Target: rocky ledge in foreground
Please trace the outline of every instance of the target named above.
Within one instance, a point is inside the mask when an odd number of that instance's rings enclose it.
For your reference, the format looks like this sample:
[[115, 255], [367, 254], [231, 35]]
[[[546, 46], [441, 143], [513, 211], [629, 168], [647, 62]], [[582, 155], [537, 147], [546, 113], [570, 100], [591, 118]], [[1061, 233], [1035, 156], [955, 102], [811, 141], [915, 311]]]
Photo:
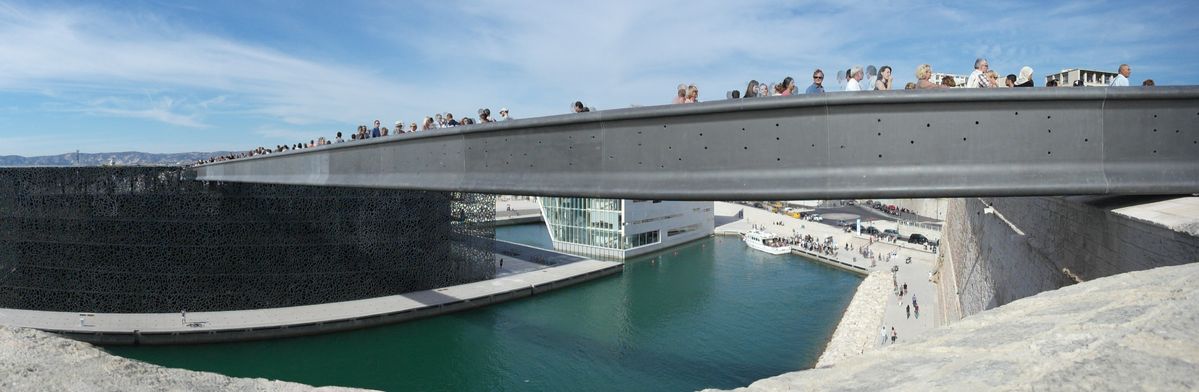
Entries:
[[934, 330], [887, 348], [844, 359], [829, 367], [800, 371], [760, 380], [738, 391], [827, 390], [946, 390], [969, 391], [994, 390], [1049, 390], [1116, 391], [1139, 390], [1199, 390], [1199, 262], [1117, 275], [1046, 292], [971, 316], [947, 327]]
[[36, 330], [0, 326], [0, 391], [258, 391], [349, 391], [354, 389], [331, 387], [315, 388], [301, 384], [260, 379], [234, 378], [213, 373], [167, 368], [111, 355], [89, 344], [63, 338]]

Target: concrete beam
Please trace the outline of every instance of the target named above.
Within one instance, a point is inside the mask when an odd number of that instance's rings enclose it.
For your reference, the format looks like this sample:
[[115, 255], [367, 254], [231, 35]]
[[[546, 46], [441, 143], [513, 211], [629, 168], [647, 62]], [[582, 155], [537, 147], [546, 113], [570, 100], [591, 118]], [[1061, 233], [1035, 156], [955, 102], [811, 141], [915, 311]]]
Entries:
[[408, 134], [197, 166], [191, 172], [196, 180], [391, 188], [531, 195], [686, 200], [761, 200], [1052, 195], [1199, 194], [1199, 87], [1128, 88], [1058, 88], [863, 92], [715, 101], [688, 105], [667, 105], [544, 117]]

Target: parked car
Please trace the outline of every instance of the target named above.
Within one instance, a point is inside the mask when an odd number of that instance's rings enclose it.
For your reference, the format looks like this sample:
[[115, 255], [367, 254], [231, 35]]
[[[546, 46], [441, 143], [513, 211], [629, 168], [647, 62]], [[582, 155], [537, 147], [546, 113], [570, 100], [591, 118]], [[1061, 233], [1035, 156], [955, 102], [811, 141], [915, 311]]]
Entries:
[[908, 237], [908, 242], [914, 244], [924, 244], [928, 242], [928, 238], [918, 233], [913, 233]]
[[873, 226], [864, 227], [861, 231], [862, 234], [873, 235], [877, 235], [881, 232], [875, 227]]
[[892, 237], [899, 238], [899, 234], [897, 230], [893, 229], [887, 229], [882, 232], [882, 236], [887, 236]]

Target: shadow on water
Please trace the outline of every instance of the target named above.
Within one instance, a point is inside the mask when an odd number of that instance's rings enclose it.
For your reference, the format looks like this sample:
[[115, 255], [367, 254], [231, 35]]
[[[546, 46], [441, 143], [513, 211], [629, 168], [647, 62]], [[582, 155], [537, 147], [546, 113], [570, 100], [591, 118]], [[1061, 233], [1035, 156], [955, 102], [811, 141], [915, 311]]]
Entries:
[[[730, 388], [745, 385], [757, 379], [813, 366], [861, 278], [790, 256], [775, 256], [750, 251], [738, 240], [718, 236], [627, 261], [624, 273], [515, 301], [461, 313], [357, 331], [282, 340], [181, 347], [111, 347], [110, 352], [154, 363], [245, 377], [264, 377], [317, 385], [337, 385], [392, 390], [691, 390], [709, 387]], [[537, 224], [498, 233], [502, 239], [527, 243], [537, 240]]]

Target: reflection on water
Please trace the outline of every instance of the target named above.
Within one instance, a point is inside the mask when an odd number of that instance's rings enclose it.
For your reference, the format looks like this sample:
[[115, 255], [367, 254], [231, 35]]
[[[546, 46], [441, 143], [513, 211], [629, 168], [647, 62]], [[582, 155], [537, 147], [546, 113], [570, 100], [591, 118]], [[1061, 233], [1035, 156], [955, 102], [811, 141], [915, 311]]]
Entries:
[[[715, 237], [629, 260], [622, 274], [487, 308], [399, 324], [343, 333], [279, 340], [197, 346], [108, 348], [115, 354], [165, 365], [247, 377], [262, 377], [319, 385], [336, 385], [393, 390], [693, 390], [708, 387], [731, 388], [780, 373], [811, 367], [820, 354], [861, 278], [793, 256], [775, 256], [750, 250], [735, 237]], [[542, 224], [503, 227], [497, 230], [498, 238], [547, 248], [551, 244]]]

